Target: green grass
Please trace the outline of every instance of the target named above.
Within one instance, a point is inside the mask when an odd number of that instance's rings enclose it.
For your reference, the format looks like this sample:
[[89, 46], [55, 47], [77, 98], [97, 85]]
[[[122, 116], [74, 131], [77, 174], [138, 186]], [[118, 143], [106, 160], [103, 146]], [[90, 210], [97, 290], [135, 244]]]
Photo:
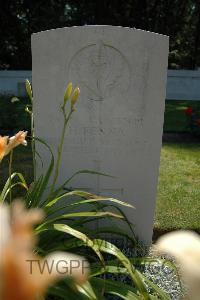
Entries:
[[[162, 149], [161, 156], [160, 172], [157, 199], [157, 203], [155, 225], [155, 229], [160, 230], [170, 230], [179, 228], [200, 230], [200, 144], [165, 144]], [[33, 175], [31, 150], [30, 147], [19, 146], [14, 153], [14, 162], [13, 169], [23, 173], [29, 183], [32, 181]], [[8, 171], [7, 167], [8, 163], [8, 156], [2, 163], [0, 168], [1, 188], [8, 175]], [[15, 194], [22, 194], [19, 189]]]
[[155, 228], [161, 230], [169, 230], [182, 228], [183, 229], [193, 229], [200, 230], [200, 144], [165, 144], [162, 149], [161, 158], [159, 182], [158, 188]]
[[165, 110], [164, 123], [164, 132], [188, 132], [190, 131], [188, 119], [184, 112], [186, 108], [190, 106], [195, 110], [196, 110], [200, 111], [200, 101], [188, 101], [170, 100], [166, 100]]

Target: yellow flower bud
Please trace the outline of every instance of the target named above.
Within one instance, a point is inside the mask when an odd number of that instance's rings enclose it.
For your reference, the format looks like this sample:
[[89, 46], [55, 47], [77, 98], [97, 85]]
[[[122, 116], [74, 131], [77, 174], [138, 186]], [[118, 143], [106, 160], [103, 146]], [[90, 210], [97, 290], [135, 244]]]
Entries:
[[32, 101], [33, 100], [32, 89], [31, 85], [28, 79], [26, 79], [25, 83], [26, 91], [28, 95], [30, 100]]
[[80, 93], [80, 91], [79, 87], [76, 87], [73, 93], [71, 101], [71, 107], [73, 108], [77, 101]]
[[66, 91], [65, 89], [64, 100], [64, 106], [70, 97], [72, 92], [72, 88], [73, 88], [72, 82], [70, 82], [67, 86]]

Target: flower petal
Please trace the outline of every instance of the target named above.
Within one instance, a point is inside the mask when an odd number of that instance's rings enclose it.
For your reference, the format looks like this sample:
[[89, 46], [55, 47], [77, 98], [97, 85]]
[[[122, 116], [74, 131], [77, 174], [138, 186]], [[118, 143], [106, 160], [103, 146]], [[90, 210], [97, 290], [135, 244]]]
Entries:
[[9, 137], [9, 142], [7, 146], [5, 155], [9, 154], [12, 149], [13, 151], [13, 149], [21, 144], [25, 146], [27, 145], [27, 141], [25, 139], [27, 135], [27, 131], [19, 131], [16, 135], [11, 137], [10, 139]]
[[5, 137], [0, 136], [0, 163], [1, 161], [6, 154], [7, 143], [8, 141], [8, 136], [3, 136]]
[[88, 276], [89, 272], [89, 264], [87, 260], [83, 257], [71, 253], [63, 252], [54, 252], [47, 256], [42, 260], [40, 262], [40, 266], [44, 267], [43, 268], [43, 272], [42, 285], [47, 286], [56, 280], [57, 280], [64, 277], [73, 277], [73, 278], [77, 284], [82, 284], [87, 281]]
[[11, 233], [10, 226], [10, 215], [8, 207], [5, 205], [0, 205], [0, 258], [2, 257], [1, 255], [3, 250], [9, 241]]

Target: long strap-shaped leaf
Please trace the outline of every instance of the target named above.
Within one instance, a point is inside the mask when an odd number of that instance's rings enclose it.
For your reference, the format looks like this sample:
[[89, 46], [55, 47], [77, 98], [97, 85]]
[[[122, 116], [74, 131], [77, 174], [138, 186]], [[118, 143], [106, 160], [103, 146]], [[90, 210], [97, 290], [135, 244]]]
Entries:
[[[122, 236], [124, 240], [130, 240], [132, 244], [133, 248], [134, 247], [136, 246], [135, 241], [132, 237], [128, 235], [126, 231], [117, 227], [116, 228], [110, 227], [102, 227], [98, 229], [90, 229], [83, 226], [81, 226], [74, 228], [78, 231], [80, 231], [82, 232], [91, 238], [93, 236], [97, 237], [98, 234], [106, 233], [111, 234], [115, 234], [118, 236]], [[57, 251], [65, 250], [69, 250], [73, 249], [77, 247], [77, 242], [76, 238], [70, 238], [72, 239], [68, 239], [64, 245], [62, 241], [61, 241], [49, 249], [50, 252]], [[116, 261], [117, 260], [113, 260], [114, 265]], [[109, 261], [109, 263], [111, 262], [113, 261]], [[130, 261], [132, 262], [131, 258]]]
[[99, 203], [100, 207], [100, 208], [104, 209], [105, 208], [112, 207], [120, 213], [123, 217], [124, 222], [126, 223], [130, 230], [135, 241], [138, 245], [138, 247], [142, 249], [142, 248], [138, 242], [138, 238], [136, 237], [133, 224], [130, 222], [126, 215], [120, 207], [112, 204], [113, 203], [105, 204]]
[[[154, 257], [150, 257], [146, 256], [148, 257], [139, 257], [129, 258], [130, 262], [136, 266], [145, 266], [148, 264], [158, 264], [167, 266], [169, 268], [178, 274], [178, 270], [176, 265], [172, 262], [163, 258]], [[113, 260], [111, 260], [107, 261], [108, 265], [113, 266], [117, 266], [119, 265], [119, 261], [115, 259]], [[94, 265], [95, 267], [95, 264]]]
[[[130, 229], [133, 238], [135, 242], [134, 243], [134, 247], [136, 243], [139, 250], [139, 247], [142, 251], [143, 249], [139, 242], [138, 244], [138, 239], [136, 238], [132, 223], [130, 222], [126, 216], [126, 215], [120, 207], [116, 205], [110, 204], [106, 204], [98, 203], [99, 205], [98, 210], [101, 209], [103, 210], [104, 208], [111, 207], [118, 211], [122, 217], [121, 219], [125, 222]], [[93, 222], [95, 220], [92, 218], [87, 218], [79, 220], [73, 225], [79, 226], [83, 226], [82, 225], [89, 222]], [[95, 204], [94, 202], [93, 204]]]
[[[63, 232], [75, 237], [79, 240], [85, 245], [86, 245], [92, 249], [96, 254], [99, 258], [102, 263], [103, 266], [104, 264], [104, 260], [102, 255], [100, 251], [99, 250], [98, 246], [94, 244], [92, 240], [85, 234], [65, 224], [54, 224], [52, 225], [47, 227], [41, 230], [36, 230], [36, 233], [39, 233], [43, 231], [49, 230], [53, 230], [53, 229], [58, 231]], [[78, 243], [75, 244], [78, 246]]]
[[[79, 201], [65, 205], [56, 209], [52, 209], [52, 212], [55, 213], [55, 211], [58, 211], [69, 207], [82, 205], [83, 204], [88, 204], [98, 203], [104, 201], [106, 201], [113, 202], [113, 203], [128, 207], [133, 208], [133, 206], [132, 205], [117, 199], [113, 198], [99, 197], [95, 197], [97, 198], [79, 200]], [[51, 201], [46, 205], [47, 211], [50, 211], [49, 208], [50, 207], [55, 204], [55, 203], [61, 199], [66, 197], [78, 195], [79, 194], [75, 192], [80, 192], [78, 191], [72, 191], [74, 192], [69, 192], [62, 195], [56, 198]]]
[[99, 239], [95, 239], [94, 242], [95, 244], [99, 245], [99, 250], [103, 252], [108, 253], [117, 257], [122, 264], [127, 270], [129, 275], [132, 279], [135, 285], [138, 289], [140, 293], [143, 297], [146, 300], [150, 300], [149, 295], [145, 286], [139, 275], [137, 270], [135, 268], [131, 263], [127, 257], [121, 252], [121, 250], [114, 245], [109, 242]]
[[29, 208], [34, 207], [38, 206], [37, 205], [37, 202], [39, 197], [40, 189], [42, 184], [43, 178], [42, 174], [37, 180], [38, 181], [34, 182], [32, 188], [31, 186], [31, 190], [29, 190], [26, 196], [26, 202]]
[[[17, 185], [21, 185], [26, 189], [28, 190], [28, 186], [27, 186], [24, 176], [20, 173], [16, 172], [11, 175], [11, 178], [8, 178], [0, 195], [0, 203], [4, 201], [8, 193], [8, 190], [11, 188], [12, 188]], [[17, 182], [11, 187], [10, 184], [15, 177], [17, 177], [21, 180]]]
[[[54, 224], [54, 228], [60, 231], [66, 232], [79, 238], [80, 242], [74, 244], [72, 247], [76, 246], [77, 247], [81, 247], [81, 245], [92, 247], [93, 251], [94, 249], [98, 249], [98, 253], [103, 252], [108, 253], [118, 258], [119, 260], [126, 269], [129, 275], [132, 279], [135, 285], [145, 300], [149, 300], [150, 298], [142, 279], [139, 277], [138, 272], [134, 267], [129, 260], [117, 247], [110, 243], [106, 241], [98, 239], [94, 240], [89, 239], [86, 235], [78, 231], [78, 235], [77, 236], [73, 234], [74, 230], [74, 229], [73, 229], [67, 225], [61, 224]], [[77, 231], [75, 230], [75, 234], [77, 234]]]
[[99, 278], [94, 278], [91, 280], [92, 286], [98, 290], [104, 289], [104, 292], [107, 294], [111, 294], [120, 297], [121, 299], [128, 300], [141, 300], [141, 297], [137, 295], [137, 290], [129, 285], [123, 283], [118, 281], [117, 282], [110, 280], [106, 279], [106, 280]]
[[74, 196], [78, 196], [82, 198], [92, 198], [92, 194], [84, 191], [79, 190], [75, 190], [75, 191], [66, 192], [51, 200], [49, 200], [49, 202], [44, 206], [46, 207], [50, 207], [56, 203], [61, 199], [66, 198], [64, 197]]
[[60, 287], [58, 284], [55, 285], [50, 288], [49, 287], [48, 294], [46, 295], [50, 296], [47, 298], [53, 299], [51, 298], [58, 300], [62, 299], [67, 300], [91, 300], [91, 298], [89, 298], [78, 291], [75, 290], [76, 286], [72, 283], [74, 282], [70, 282], [70, 288], [66, 283], [65, 285]]
[[47, 188], [53, 169], [54, 165], [54, 157], [53, 152], [50, 146], [42, 140], [38, 138], [35, 137], [34, 139], [42, 144], [48, 149], [51, 156], [50, 162], [46, 173], [45, 174], [40, 176], [34, 184], [32, 191], [28, 193], [26, 199], [28, 203], [28, 206], [31, 207], [42, 206], [42, 197], [44, 193]]
[[[81, 200], [77, 202], [67, 205], [68, 206], [73, 206], [81, 204], [97, 202], [97, 203], [101, 201], [108, 201], [113, 202], [120, 205], [132, 208], [134, 208], [135, 207], [128, 203], [114, 198], [104, 197], [97, 197], [94, 199], [95, 198], [89, 199], [91, 198], [87, 199]], [[54, 204], [59, 200], [65, 197], [71, 196], [74, 195], [79, 195], [75, 192], [77, 191], [72, 191], [74, 192], [69, 192], [58, 197], [59, 198], [54, 199], [49, 203], [45, 206], [47, 207], [51, 207]]]
[[54, 157], [53, 152], [51, 148], [47, 143], [42, 140], [38, 138], [33, 138], [37, 141], [38, 141], [46, 147], [49, 151], [51, 155], [51, 158], [49, 166], [46, 173], [43, 177], [42, 183], [40, 187], [38, 196], [37, 197], [37, 204], [41, 203], [43, 193], [44, 193], [46, 189], [50, 178], [54, 167]]
[[102, 298], [99, 294], [98, 297], [94, 290], [89, 281], [86, 282], [86, 283], [80, 286], [77, 285], [77, 288], [79, 292], [83, 295], [85, 295], [88, 299], [95, 300], [100, 300], [100, 299], [102, 300]]
[[106, 233], [114, 235], [123, 237], [125, 239], [130, 241], [134, 247], [135, 247], [137, 243], [135, 239], [130, 235], [126, 232], [128, 231], [123, 229], [124, 228], [119, 228], [118, 226], [112, 227], [113, 226], [103, 227], [101, 226], [100, 228], [96, 229], [92, 229], [92, 230], [88, 228], [84, 228], [85, 231], [86, 229], [86, 233], [96, 236], [99, 234]]
[[85, 217], [108, 217], [123, 218], [121, 215], [116, 214], [112, 212], [101, 212], [89, 211], [87, 212], [79, 212], [71, 213], [60, 215], [59, 216], [52, 219], [50, 219], [38, 226], [37, 229], [39, 230], [47, 225], [51, 223], [53, 223], [59, 220], [64, 219], [76, 218]]
[[145, 276], [141, 273], [139, 271], [139, 274], [140, 278], [144, 280], [156, 293], [160, 296], [162, 300], [170, 300], [170, 297], [155, 284]]
[[[65, 224], [52, 224], [50, 225], [45, 227], [41, 229], [36, 228], [36, 233], [37, 235], [45, 231], [54, 230], [60, 231], [68, 234], [78, 239], [75, 243], [76, 243], [76, 247], [87, 246], [93, 250], [99, 258], [102, 264], [103, 267], [104, 265], [104, 259], [101, 253], [98, 248], [98, 246], [94, 245], [93, 241], [85, 234]], [[66, 251], [66, 246], [63, 250], [65, 249]]]
[[56, 190], [55, 191], [53, 194], [53, 196], [55, 196], [64, 189], [67, 184], [76, 176], [81, 174], [85, 174], [96, 175], [103, 176], [107, 177], [114, 178], [114, 176], [99, 172], [91, 170], [83, 169], [84, 170], [80, 170], [76, 172], [71, 176]]
[[28, 187], [26, 186], [27, 185], [21, 182], [17, 182], [15, 183], [10, 186], [9, 187], [4, 195], [3, 200], [2, 198], [2, 202], [4, 202], [7, 196], [12, 189], [17, 186], [20, 186], [27, 190], [28, 190]]
[[[128, 268], [121, 267], [118, 265], [113, 265], [111, 262], [111, 266], [108, 261], [105, 264], [105, 268], [103, 269], [95, 264], [94, 266], [91, 266], [91, 275], [89, 275], [93, 278], [95, 276], [99, 275], [104, 274], [104, 272], [108, 273], [119, 274], [125, 274], [130, 275], [127, 269]], [[151, 287], [154, 292], [158, 295], [160, 299], [165, 300], [170, 300], [170, 297], [155, 284], [151, 281], [144, 275], [141, 272], [137, 271], [138, 275], [141, 279], [142, 281], [146, 282], [147, 285]], [[130, 260], [132, 263], [134, 259], [130, 259]], [[118, 263], [115, 260], [116, 264]]]

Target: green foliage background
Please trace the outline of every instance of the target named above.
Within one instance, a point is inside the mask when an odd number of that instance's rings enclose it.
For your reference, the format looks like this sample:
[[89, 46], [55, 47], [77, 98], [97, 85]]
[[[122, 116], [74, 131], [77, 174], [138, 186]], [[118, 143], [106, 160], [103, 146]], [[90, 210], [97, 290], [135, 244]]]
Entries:
[[105, 24], [134, 27], [165, 34], [170, 36], [170, 45], [169, 68], [180, 69], [178, 68], [194, 69], [200, 66], [200, 0], [99, 0], [7, 0], [0, 2], [0, 69], [31, 69], [31, 47], [30, 38], [32, 33], [45, 30], [59, 27], [90, 24]]
[[[25, 106], [30, 103], [26, 97], [20, 99], [20, 101], [13, 103], [11, 101], [12, 95], [0, 95], [1, 110], [0, 111], [0, 122], [1, 134], [13, 134], [20, 130], [28, 130], [30, 135], [30, 125], [31, 127], [29, 115], [25, 111]], [[165, 109], [164, 128], [164, 132], [178, 132], [176, 133], [186, 132], [190, 133], [190, 129], [187, 116], [186, 117], [185, 110], [187, 107], [191, 107], [195, 110], [200, 111], [200, 101], [196, 101], [166, 100]]]

